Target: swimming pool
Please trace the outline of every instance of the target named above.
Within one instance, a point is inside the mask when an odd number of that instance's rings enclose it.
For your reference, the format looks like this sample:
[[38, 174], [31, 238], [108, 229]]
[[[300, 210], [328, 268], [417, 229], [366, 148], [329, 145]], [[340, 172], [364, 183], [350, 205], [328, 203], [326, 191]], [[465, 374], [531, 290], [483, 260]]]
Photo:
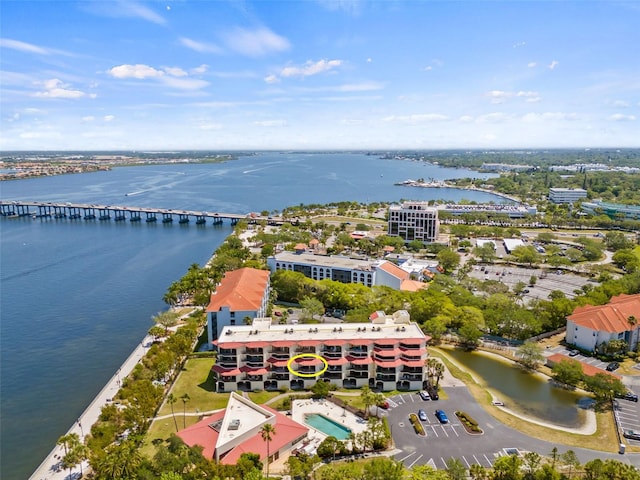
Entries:
[[322, 432], [329, 436], [333, 436], [339, 440], [344, 440], [348, 439], [351, 432], [350, 429], [320, 414], [305, 414], [304, 419], [306, 424]]

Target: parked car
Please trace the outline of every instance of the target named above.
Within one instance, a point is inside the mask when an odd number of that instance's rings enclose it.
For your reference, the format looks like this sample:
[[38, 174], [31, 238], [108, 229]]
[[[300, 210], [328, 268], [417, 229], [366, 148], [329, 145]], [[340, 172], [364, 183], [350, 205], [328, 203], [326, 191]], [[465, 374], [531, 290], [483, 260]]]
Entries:
[[435, 387], [431, 387], [427, 390], [430, 395], [432, 400], [437, 400], [439, 399], [439, 395], [436, 388]]
[[427, 421], [427, 416], [426, 412], [422, 409], [421, 408], [418, 412], [418, 416], [421, 421]]
[[430, 400], [430, 396], [428, 392], [424, 390], [422, 391], [420, 391], [419, 394], [422, 399], [423, 400], [428, 401], [426, 400]]
[[635, 402], [638, 402], [638, 395], [630, 391], [628, 391], [621, 395], [616, 395], [617, 398], [619, 398]]
[[377, 404], [378, 407], [381, 408], [385, 409], [389, 409], [389, 402], [386, 400], [383, 401]]
[[570, 357], [574, 357], [578, 355], [579, 353], [579, 351], [574, 349], [574, 350], [569, 351], [569, 355]]
[[282, 312], [278, 311], [274, 311], [274, 315], [278, 317], [281, 317], [282, 316]]
[[606, 366], [606, 370], [611, 372], [617, 370], [619, 367], [620, 366], [618, 362], [611, 362]]
[[435, 414], [439, 421], [444, 424], [448, 423], [448, 418], [446, 414], [443, 410], [438, 409], [438, 410], [435, 411]]
[[637, 440], [640, 440], [640, 431], [630, 430], [624, 430], [623, 432], [623, 436], [626, 438]]

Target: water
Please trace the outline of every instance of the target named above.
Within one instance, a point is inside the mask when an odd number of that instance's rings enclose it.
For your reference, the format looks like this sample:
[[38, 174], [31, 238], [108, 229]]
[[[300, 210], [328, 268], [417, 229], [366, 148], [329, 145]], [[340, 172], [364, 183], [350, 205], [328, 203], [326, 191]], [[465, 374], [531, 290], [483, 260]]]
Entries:
[[[70, 221], [66, 219], [1, 219], [0, 224], [0, 403], [2, 420], [0, 427], [1, 478], [14, 479], [27, 478], [86, 407], [152, 325], [149, 318], [166, 307], [161, 299], [170, 284], [181, 277], [192, 263], [203, 264], [232, 230], [228, 223], [220, 227], [193, 225]], [[425, 189], [396, 186], [392, 183], [419, 178], [440, 180], [457, 177], [487, 177], [471, 171], [441, 168], [417, 162], [386, 160], [359, 154], [262, 154], [222, 164], [148, 166], [119, 168], [111, 171], [4, 182], [0, 183], [0, 199], [103, 204], [241, 213], [279, 210], [292, 205], [356, 200], [360, 202], [443, 199], [501, 203], [501, 199], [486, 193], [448, 189]]]
[[321, 414], [309, 414], [305, 416], [305, 423], [310, 426], [324, 433], [328, 436], [332, 436], [339, 440], [347, 440], [351, 432], [350, 429], [339, 424]]
[[566, 427], [576, 427], [582, 424], [584, 418], [583, 411], [578, 406], [584, 404], [585, 398], [577, 393], [555, 387], [545, 379], [527, 372], [518, 366], [511, 363], [499, 360], [478, 352], [468, 352], [456, 349], [449, 349], [445, 352], [466, 368], [476, 373], [475, 378], [481, 378], [485, 386], [510, 409], [516, 412], [551, 423]]

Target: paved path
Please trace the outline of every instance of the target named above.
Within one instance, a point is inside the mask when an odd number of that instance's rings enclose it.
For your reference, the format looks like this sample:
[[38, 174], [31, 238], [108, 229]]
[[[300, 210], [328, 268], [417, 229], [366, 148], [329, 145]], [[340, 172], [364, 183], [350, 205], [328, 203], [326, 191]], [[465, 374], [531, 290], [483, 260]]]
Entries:
[[[147, 352], [153, 340], [152, 336], [146, 336], [111, 378], [77, 420], [70, 428], [67, 433], [77, 433], [83, 443], [85, 434], [89, 434], [90, 427], [98, 420], [102, 407], [109, 403], [120, 387], [120, 383], [133, 369], [140, 360]], [[84, 462], [70, 471], [60, 469], [60, 460], [64, 454], [64, 448], [56, 445], [32, 475], [29, 480], [68, 480], [80, 478], [81, 471], [86, 472], [88, 468], [88, 462]]]

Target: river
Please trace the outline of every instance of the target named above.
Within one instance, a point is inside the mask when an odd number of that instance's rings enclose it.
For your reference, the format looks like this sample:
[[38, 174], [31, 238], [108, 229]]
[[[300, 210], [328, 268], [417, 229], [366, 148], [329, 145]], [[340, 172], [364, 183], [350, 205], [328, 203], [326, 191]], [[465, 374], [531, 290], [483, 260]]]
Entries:
[[[95, 396], [152, 325], [151, 317], [166, 307], [161, 300], [169, 285], [183, 275], [191, 263], [203, 264], [232, 230], [228, 222], [224, 226], [70, 221], [66, 219], [1, 218], [0, 223], [0, 404], [2, 421], [0, 435], [1, 466], [0, 477], [8, 479], [27, 478]], [[320, 154], [264, 153], [220, 164], [179, 164], [116, 168], [111, 171], [1, 182], [0, 199], [120, 205], [241, 213], [280, 210], [291, 205], [348, 201], [362, 202], [441, 199], [499, 203], [503, 200], [489, 193], [443, 188], [408, 188], [393, 183], [419, 178], [441, 180], [452, 178], [494, 176], [461, 169], [449, 169], [414, 161], [393, 160], [358, 154]]]

